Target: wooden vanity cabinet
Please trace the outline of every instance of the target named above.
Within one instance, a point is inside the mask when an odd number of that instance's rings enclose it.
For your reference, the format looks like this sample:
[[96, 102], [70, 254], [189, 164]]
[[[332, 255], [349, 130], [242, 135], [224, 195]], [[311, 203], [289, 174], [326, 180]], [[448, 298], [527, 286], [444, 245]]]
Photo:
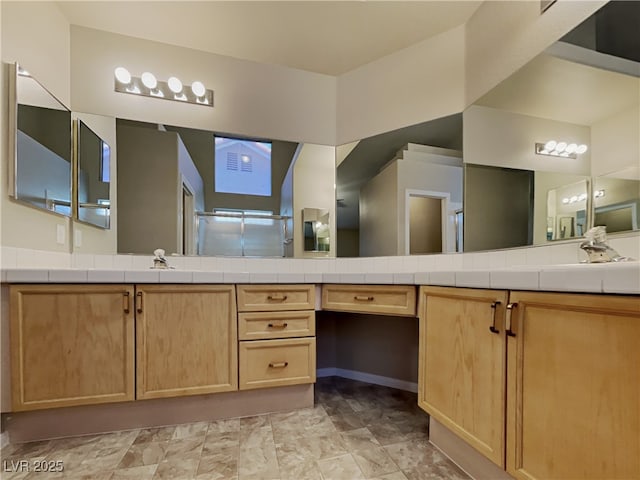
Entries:
[[238, 389], [237, 330], [235, 286], [231, 285], [136, 285], [136, 313], [137, 399], [144, 399], [234, 391]]
[[507, 291], [501, 291], [438, 287], [421, 287], [419, 293], [419, 381], [418, 402], [420, 407], [496, 464], [504, 468], [505, 387], [506, 365], [506, 345], [504, 329], [505, 307], [507, 303]]
[[244, 390], [291, 385], [314, 383], [316, 378], [315, 299], [315, 285], [238, 285], [238, 319], [240, 336], [239, 349], [239, 389]]
[[515, 478], [525, 480], [608, 479], [640, 479], [640, 296], [630, 296], [483, 290], [459, 288], [421, 287], [419, 297], [420, 336], [419, 355], [419, 405], [438, 421]]
[[325, 310], [388, 315], [411, 316], [416, 316], [416, 288], [411, 285], [360, 285], [338, 284], [324, 284], [322, 288], [322, 308]]
[[10, 290], [10, 322], [12, 381], [12, 411], [20, 411], [69, 406], [126, 401], [134, 399], [134, 335], [133, 286], [121, 285], [11, 285]]
[[507, 472], [519, 479], [640, 479], [640, 296], [566, 294], [534, 292], [511, 292], [510, 299], [513, 305], [511, 326], [514, 336], [508, 336], [507, 417]]

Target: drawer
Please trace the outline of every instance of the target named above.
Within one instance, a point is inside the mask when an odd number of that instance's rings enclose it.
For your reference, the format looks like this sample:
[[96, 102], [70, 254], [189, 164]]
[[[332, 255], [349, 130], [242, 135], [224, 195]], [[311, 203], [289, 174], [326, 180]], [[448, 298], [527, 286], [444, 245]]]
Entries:
[[305, 311], [265, 312], [258, 312], [240, 313], [238, 316], [238, 331], [240, 340], [251, 340], [315, 336], [315, 311], [311, 310]]
[[238, 285], [237, 290], [238, 312], [267, 311], [298, 310], [314, 310], [315, 306], [315, 285]]
[[327, 284], [322, 286], [322, 308], [326, 310], [366, 313], [376, 313], [390, 315], [416, 316], [416, 291], [414, 286], [402, 285], [333, 285]]
[[243, 390], [299, 384], [314, 383], [316, 378], [316, 359], [315, 338], [301, 338], [299, 339], [245, 341], [239, 343], [239, 389]]

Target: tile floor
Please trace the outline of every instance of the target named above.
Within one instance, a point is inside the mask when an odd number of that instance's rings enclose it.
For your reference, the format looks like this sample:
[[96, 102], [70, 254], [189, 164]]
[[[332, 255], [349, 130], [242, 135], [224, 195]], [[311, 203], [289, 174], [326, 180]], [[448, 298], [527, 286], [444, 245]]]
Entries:
[[[428, 443], [428, 416], [417, 407], [416, 394], [335, 377], [317, 379], [315, 407], [307, 409], [242, 418], [118, 432], [101, 435], [70, 438], [8, 446], [2, 452], [2, 479], [75, 479], [108, 480], [132, 479], [291, 480], [345, 480], [368, 479], [407, 480], [437, 479], [460, 480], [470, 478]], [[64, 473], [6, 472], [19, 460], [28, 460], [31, 466], [42, 460], [64, 462]]]

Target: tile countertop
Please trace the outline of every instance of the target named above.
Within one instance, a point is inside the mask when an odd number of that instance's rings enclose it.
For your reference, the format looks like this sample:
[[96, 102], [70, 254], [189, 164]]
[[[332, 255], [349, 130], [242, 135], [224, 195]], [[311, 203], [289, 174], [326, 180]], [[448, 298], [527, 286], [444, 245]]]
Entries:
[[640, 261], [623, 263], [547, 265], [541, 266], [523, 266], [504, 268], [468, 270], [439, 270], [403, 273], [334, 272], [330, 273], [295, 272], [241, 272], [189, 270], [185, 269], [165, 270], [71, 269], [32, 269], [18, 268], [0, 270], [2, 283], [225, 283], [316, 283], [379, 284], [409, 284], [501, 289], [599, 293], [640, 294]]

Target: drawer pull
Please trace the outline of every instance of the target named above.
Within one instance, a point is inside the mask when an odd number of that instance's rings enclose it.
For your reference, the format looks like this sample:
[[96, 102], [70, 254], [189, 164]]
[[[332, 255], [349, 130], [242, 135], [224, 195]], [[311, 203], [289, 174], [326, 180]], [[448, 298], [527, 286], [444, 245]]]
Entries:
[[136, 309], [137, 313], [143, 313], [143, 293], [141, 292], [137, 292], [136, 295]]
[[281, 324], [276, 324], [270, 323], [268, 324], [268, 328], [274, 328], [283, 329], [287, 327], [288, 325], [286, 322]]
[[288, 362], [272, 362], [268, 364], [270, 368], [284, 368], [288, 366]]
[[496, 327], [496, 318], [497, 306], [501, 304], [501, 302], [500, 301], [496, 301], [491, 304], [491, 308], [493, 311], [493, 319], [492, 324], [489, 328], [490, 332], [497, 334], [499, 334], [499, 330]]
[[288, 298], [287, 297], [286, 295], [276, 294], [278, 295], [269, 295], [267, 298], [267, 300], [272, 301], [284, 301]]
[[130, 313], [130, 293], [128, 292], [124, 292], [123, 295], [123, 309], [126, 314]]
[[355, 297], [354, 295], [354, 300], [359, 301], [372, 301], [374, 300], [374, 296], [356, 295]]
[[512, 312], [515, 307], [517, 307], [518, 303], [513, 302], [515, 303], [510, 303], [506, 305], [507, 313], [507, 324], [506, 333], [507, 335], [512, 337], [516, 337], [516, 333], [512, 330]]

